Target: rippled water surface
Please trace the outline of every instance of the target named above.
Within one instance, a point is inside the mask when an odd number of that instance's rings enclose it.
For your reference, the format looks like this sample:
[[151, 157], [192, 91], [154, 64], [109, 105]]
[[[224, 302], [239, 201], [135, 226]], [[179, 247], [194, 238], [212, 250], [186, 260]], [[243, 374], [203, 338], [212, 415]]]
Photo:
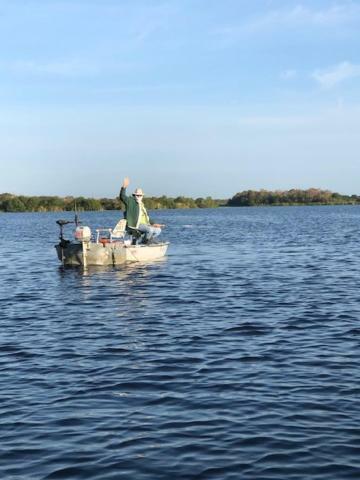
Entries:
[[[58, 233], [55, 221], [60, 214], [0, 214], [0, 310], [1, 323], [0, 378], [0, 478], [5, 480], [74, 479], [122, 479], [141, 480], [174, 479], [335, 480], [360, 478], [360, 278], [360, 207], [279, 207], [155, 212], [155, 217], [168, 225], [164, 236], [172, 242], [166, 259], [155, 263], [91, 269], [85, 273], [79, 269], [61, 269], [54, 248]], [[115, 225], [118, 212], [84, 213], [81, 219], [92, 227]]]

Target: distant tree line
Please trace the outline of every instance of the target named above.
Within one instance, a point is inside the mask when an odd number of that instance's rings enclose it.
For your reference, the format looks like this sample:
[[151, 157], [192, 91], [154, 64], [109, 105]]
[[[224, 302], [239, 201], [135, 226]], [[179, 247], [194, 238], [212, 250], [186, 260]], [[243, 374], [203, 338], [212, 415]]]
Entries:
[[189, 197], [179, 196], [174, 198], [170, 197], [163, 196], [159, 197], [144, 197], [144, 203], [148, 209], [160, 209], [165, 208], [169, 209], [188, 208], [215, 208], [226, 204], [226, 200], [214, 199], [208, 196], [207, 198], [199, 197], [195, 199]]
[[[112, 199], [103, 198], [99, 199], [81, 197], [35, 196], [18, 196], [8, 193], [4, 193], [0, 195], [0, 211], [5, 212], [36, 212], [59, 211], [73, 211], [75, 208], [80, 211], [122, 210], [122, 203], [118, 198]], [[208, 197], [204, 198], [200, 197], [195, 199], [181, 196], [175, 198], [163, 196], [159, 197], [145, 197], [144, 202], [148, 209], [167, 209], [190, 208], [214, 208], [226, 204], [226, 200], [219, 200]]]
[[[174, 198], [165, 196], [157, 197], [145, 197], [144, 202], [149, 210], [158, 209], [214, 208], [221, 206], [241, 206], [316, 205], [360, 204], [360, 195], [343, 195], [326, 190], [312, 188], [307, 190], [293, 189], [285, 191], [249, 190], [237, 193], [229, 200], [214, 199], [210, 197], [193, 199], [189, 197], [179, 196]], [[117, 198], [113, 199], [103, 198], [99, 199], [69, 196], [65, 197], [51, 196], [19, 196], [3, 192], [0, 196], [0, 212], [36, 212], [59, 211], [73, 211], [75, 208], [80, 211], [123, 210], [122, 202]]]
[[272, 191], [262, 190], [258, 191], [250, 190], [240, 192], [236, 194], [227, 202], [227, 206], [250, 206], [281, 205], [328, 205], [351, 204], [360, 204], [360, 196], [356, 195], [343, 195], [326, 190], [322, 190], [314, 188], [311, 188], [306, 190], [294, 189], [283, 191]]

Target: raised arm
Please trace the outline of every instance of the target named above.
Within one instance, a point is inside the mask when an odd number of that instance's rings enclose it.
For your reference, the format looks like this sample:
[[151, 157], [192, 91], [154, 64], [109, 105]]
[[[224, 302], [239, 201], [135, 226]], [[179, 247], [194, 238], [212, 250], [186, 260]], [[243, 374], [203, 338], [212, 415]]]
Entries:
[[126, 205], [127, 205], [128, 201], [128, 197], [126, 193], [126, 189], [130, 183], [130, 181], [128, 177], [125, 177], [120, 191], [120, 195], [119, 196], [121, 201]]

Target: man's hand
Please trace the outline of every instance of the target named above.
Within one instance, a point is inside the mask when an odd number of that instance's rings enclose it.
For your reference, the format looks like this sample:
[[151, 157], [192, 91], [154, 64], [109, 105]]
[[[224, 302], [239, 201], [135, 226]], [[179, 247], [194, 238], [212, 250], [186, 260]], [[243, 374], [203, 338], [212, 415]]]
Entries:
[[153, 224], [152, 226], [157, 228], [161, 228], [167, 226], [164, 224]]
[[130, 179], [127, 177], [125, 177], [123, 182], [122, 187], [126, 189], [130, 183]]

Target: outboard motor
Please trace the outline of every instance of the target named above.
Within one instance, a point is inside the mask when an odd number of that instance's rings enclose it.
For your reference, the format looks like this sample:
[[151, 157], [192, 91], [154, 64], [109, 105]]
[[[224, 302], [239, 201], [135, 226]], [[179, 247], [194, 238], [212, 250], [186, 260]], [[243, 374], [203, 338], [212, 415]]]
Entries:
[[87, 226], [77, 226], [74, 232], [74, 236], [77, 241], [84, 242], [89, 242], [91, 239], [91, 229]]
[[81, 242], [82, 246], [82, 264], [84, 269], [88, 268], [87, 267], [87, 251], [90, 245], [91, 235], [91, 229], [87, 226], [77, 226], [74, 232], [75, 239], [80, 242]]

